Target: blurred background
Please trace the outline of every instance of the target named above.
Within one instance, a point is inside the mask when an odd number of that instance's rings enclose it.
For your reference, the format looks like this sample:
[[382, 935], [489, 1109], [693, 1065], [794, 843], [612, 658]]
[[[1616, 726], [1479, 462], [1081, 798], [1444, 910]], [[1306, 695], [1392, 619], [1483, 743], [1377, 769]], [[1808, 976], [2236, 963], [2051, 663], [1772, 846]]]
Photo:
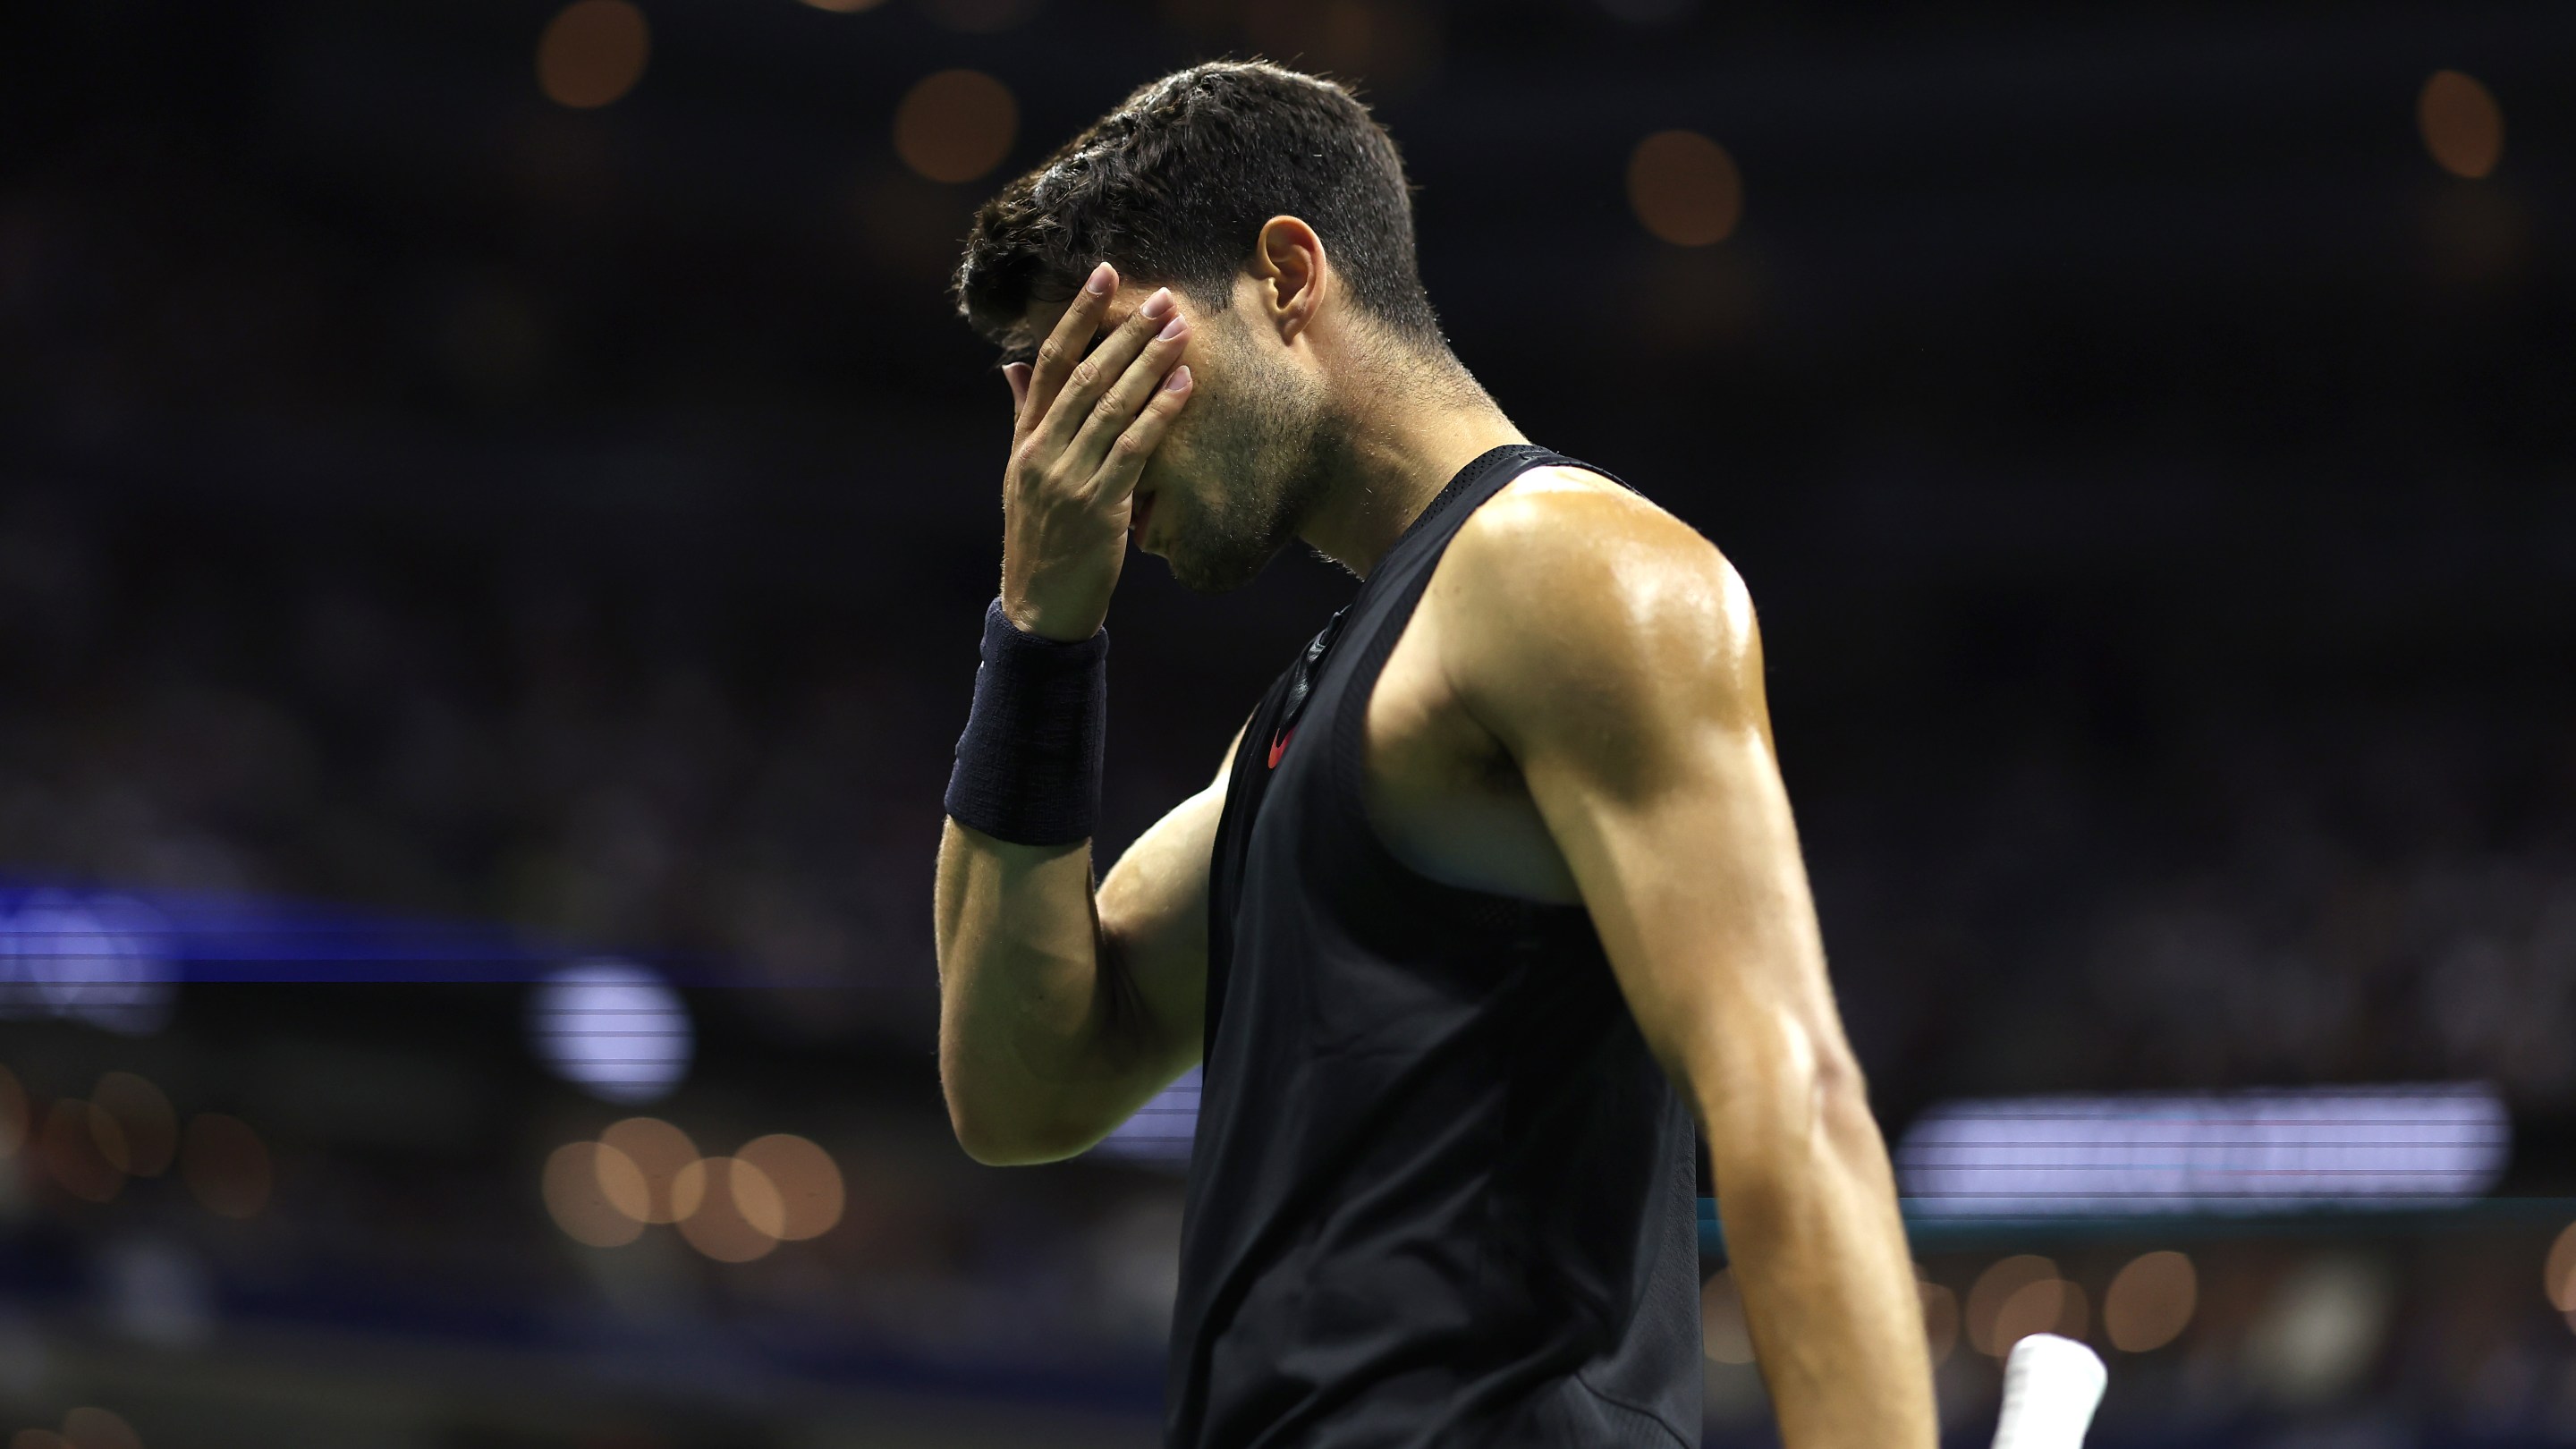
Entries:
[[[69, 0], [0, 17], [0, 1430], [16, 1449], [1151, 1445], [1190, 1109], [1187, 1083], [1082, 1161], [983, 1170], [949, 1140], [935, 1080], [929, 886], [941, 791], [994, 578], [1007, 391], [943, 292], [971, 207], [1135, 85], [1196, 58], [1260, 53], [1357, 79], [1395, 131], [1418, 182], [1423, 271], [1461, 354], [1533, 438], [1615, 470], [1719, 541], [1763, 610], [1773, 709], [1844, 1007], [1904, 1169], [1952, 1441], [1983, 1444], [2008, 1342], [2050, 1326], [2102, 1345], [2113, 1377], [2096, 1444], [2390, 1449], [2576, 1441], [2576, 226], [2576, 11], [2550, 3], [1699, 3], [1695, 0], [480, 0], [444, 5]], [[1141, 559], [1122, 585], [1105, 858], [1205, 777], [1261, 688], [1353, 584], [1300, 557], [1235, 597], [1197, 600]], [[1707, 1227], [1708, 1442], [1771, 1438], [1714, 1223]]]

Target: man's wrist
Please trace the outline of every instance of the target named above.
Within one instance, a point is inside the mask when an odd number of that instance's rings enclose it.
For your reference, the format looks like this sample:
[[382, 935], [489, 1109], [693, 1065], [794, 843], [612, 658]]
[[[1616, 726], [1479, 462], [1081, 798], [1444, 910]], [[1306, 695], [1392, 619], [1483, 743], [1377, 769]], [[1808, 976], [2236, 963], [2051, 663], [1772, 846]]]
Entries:
[[1080, 643], [1101, 633], [1102, 621], [1097, 617], [1071, 621], [1060, 613], [1048, 615], [1024, 597], [1014, 600], [1006, 590], [997, 602], [1006, 621], [1020, 633], [1060, 644]]

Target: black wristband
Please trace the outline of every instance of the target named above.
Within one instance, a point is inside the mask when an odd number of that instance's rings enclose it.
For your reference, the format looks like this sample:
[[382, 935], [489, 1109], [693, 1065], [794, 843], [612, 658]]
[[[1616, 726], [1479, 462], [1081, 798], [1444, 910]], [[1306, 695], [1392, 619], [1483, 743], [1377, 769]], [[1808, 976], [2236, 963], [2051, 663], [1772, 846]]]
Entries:
[[1105, 629], [1078, 643], [1064, 644], [1020, 631], [1009, 621], [997, 597], [986, 612], [972, 711], [958, 746], [945, 800], [948, 816], [998, 840], [1027, 845], [1061, 845], [1088, 839], [1096, 827], [1105, 735], [1107, 635]]

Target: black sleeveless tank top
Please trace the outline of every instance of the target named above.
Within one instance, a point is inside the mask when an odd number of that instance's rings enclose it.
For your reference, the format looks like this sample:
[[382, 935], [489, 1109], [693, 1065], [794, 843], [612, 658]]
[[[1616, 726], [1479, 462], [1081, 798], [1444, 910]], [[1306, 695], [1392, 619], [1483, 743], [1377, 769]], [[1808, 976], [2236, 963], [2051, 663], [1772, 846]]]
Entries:
[[1265, 696], [1236, 753], [1213, 859], [1203, 1095], [1190, 1170], [1167, 1397], [1171, 1449], [1675, 1446], [1699, 1443], [1701, 1382], [1692, 1123], [1639, 1035], [1585, 911], [1489, 895], [1432, 881], [1394, 859], [1364, 816], [1362, 726], [1372, 690], [1449, 541], [1478, 506], [1529, 467], [1573, 461], [1532, 446], [1492, 450], [1464, 468], [1388, 553], [1348, 607]]

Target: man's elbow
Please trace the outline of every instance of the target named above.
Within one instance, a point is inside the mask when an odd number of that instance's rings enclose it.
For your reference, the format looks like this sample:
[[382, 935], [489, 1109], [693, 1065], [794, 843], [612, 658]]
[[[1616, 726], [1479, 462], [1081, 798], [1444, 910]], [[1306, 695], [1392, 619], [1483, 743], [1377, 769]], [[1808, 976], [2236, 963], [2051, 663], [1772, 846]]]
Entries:
[[972, 1160], [987, 1166], [1036, 1165], [1064, 1160], [1089, 1149], [1100, 1134], [1083, 1132], [1062, 1121], [1050, 1121], [1024, 1113], [1008, 1111], [995, 1104], [977, 1103], [953, 1087], [947, 1093], [950, 1122], [959, 1145]]
[[1713, 1118], [1710, 1145], [1722, 1195], [1742, 1201], [1741, 1211], [1750, 1214], [1778, 1213], [1784, 1224], [1797, 1222], [1814, 1207], [1818, 1192], [1856, 1176], [1871, 1181], [1886, 1173], [1885, 1145], [1868, 1100], [1868, 1084], [1855, 1058], [1841, 1047], [1794, 1055], [1766, 1091], [1749, 1095], [1767, 1100], [1768, 1107]]
[[1811, 1120], [1819, 1149], [1837, 1159], [1849, 1161], [1855, 1153], [1874, 1158], [1884, 1155], [1884, 1141], [1869, 1102], [1868, 1083], [1858, 1063], [1846, 1048], [1821, 1054], [1810, 1074]]

